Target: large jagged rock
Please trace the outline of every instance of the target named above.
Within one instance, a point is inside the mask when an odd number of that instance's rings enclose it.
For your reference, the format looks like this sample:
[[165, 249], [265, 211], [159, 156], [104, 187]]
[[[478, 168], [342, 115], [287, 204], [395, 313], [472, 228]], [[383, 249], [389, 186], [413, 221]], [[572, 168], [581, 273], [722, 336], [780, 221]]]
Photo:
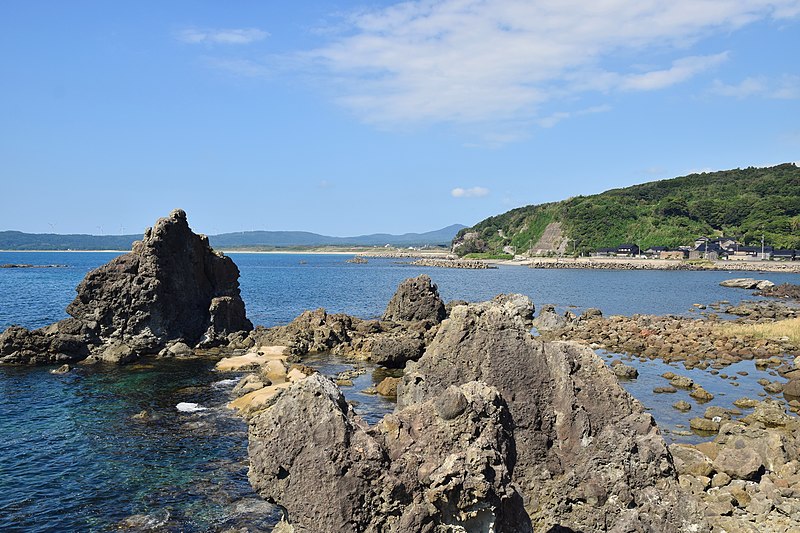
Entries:
[[290, 527], [285, 529], [299, 533], [340, 532], [455, 532], [459, 531], [524, 533], [532, 531], [517, 491], [510, 482], [515, 454], [511, 422], [505, 403], [494, 388], [475, 382], [449, 388], [427, 402], [410, 406], [386, 417], [372, 429], [357, 417], [333, 382], [317, 373], [286, 389], [270, 408], [250, 421], [250, 482], [263, 497], [284, 507]]
[[437, 323], [442, 321], [446, 315], [445, 305], [440, 297], [436, 286], [428, 275], [423, 274], [415, 278], [410, 278], [402, 282], [389, 303], [383, 316], [383, 320], [390, 321], [418, 321], [425, 320]]
[[118, 257], [88, 274], [77, 288], [77, 297], [66, 309], [73, 318], [32, 332], [19, 328], [11, 328], [0, 336], [0, 361], [15, 363], [52, 363], [67, 360], [93, 359], [114, 362], [127, 362], [145, 354], [154, 354], [172, 342], [210, 345], [224, 341], [226, 336], [235, 332], [252, 330], [252, 323], [247, 319], [238, 284], [239, 271], [231, 259], [211, 249], [205, 236], [192, 233], [183, 210], [175, 210], [168, 217], [159, 219], [152, 228], [147, 229], [142, 240], [135, 242], [131, 252]]
[[184, 210], [174, 210], [169, 217], [159, 219], [153, 227], [146, 230], [143, 240], [134, 243], [132, 251], [89, 273], [77, 288], [78, 296], [67, 308], [67, 313], [91, 327], [104, 343], [110, 340], [124, 342], [137, 352], [152, 353], [165, 346], [168, 341], [178, 339], [193, 345], [203, 341], [207, 342], [232, 332], [252, 329], [252, 325], [246, 318], [238, 284], [239, 271], [231, 259], [211, 250], [207, 237], [191, 232]]
[[546, 343], [531, 336], [528, 330], [533, 305], [525, 296], [504, 296], [489, 302], [455, 307], [420, 360], [409, 363], [398, 389], [398, 410], [434, 399], [452, 386], [479, 380], [497, 389], [508, 403], [513, 422], [517, 458], [513, 479], [521, 489], [536, 531], [704, 531], [708, 530], [696, 503], [679, 488], [673, 460], [651, 416], [619, 384], [600, 358], [588, 348], [569, 342]]

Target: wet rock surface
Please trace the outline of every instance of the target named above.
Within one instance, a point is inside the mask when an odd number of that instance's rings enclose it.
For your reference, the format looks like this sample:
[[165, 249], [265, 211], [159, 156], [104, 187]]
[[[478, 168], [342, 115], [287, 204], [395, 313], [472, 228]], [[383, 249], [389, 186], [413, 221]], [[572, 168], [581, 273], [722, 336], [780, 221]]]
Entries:
[[17, 327], [10, 328], [0, 336], [0, 361], [7, 363], [51, 363], [82, 360], [121, 363], [129, 362], [143, 355], [153, 355], [174, 342], [208, 346], [227, 343], [229, 335], [252, 329], [252, 324], [247, 320], [238, 282], [239, 272], [232, 260], [212, 250], [206, 237], [192, 233], [183, 210], [175, 210], [146, 231], [142, 240], [134, 243], [132, 251], [89, 273], [77, 288], [77, 297], [66, 309], [71, 318], [38, 330], [30, 331]]

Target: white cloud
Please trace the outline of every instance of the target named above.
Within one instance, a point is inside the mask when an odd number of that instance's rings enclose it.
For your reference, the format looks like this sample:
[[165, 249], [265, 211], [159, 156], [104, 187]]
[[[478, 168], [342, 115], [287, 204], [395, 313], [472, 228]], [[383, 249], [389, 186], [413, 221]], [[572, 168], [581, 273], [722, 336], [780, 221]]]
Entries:
[[709, 56], [693, 56], [683, 58], [673, 61], [671, 68], [663, 70], [656, 70], [641, 74], [630, 74], [624, 77], [619, 87], [626, 90], [652, 90], [659, 89], [685, 81], [695, 75], [721, 63], [727, 59], [729, 53], [723, 52], [718, 54]]
[[742, 99], [750, 97], [762, 97], [774, 99], [796, 99], [800, 98], [800, 76], [792, 75], [785, 75], [777, 80], [771, 80], [765, 77], [748, 77], [744, 79], [739, 83], [729, 84], [724, 83], [719, 80], [715, 80], [710, 90], [712, 94]]
[[483, 197], [487, 196], [490, 192], [488, 188], [476, 186], [469, 188], [464, 188], [458, 187], [451, 190], [451, 195], [456, 198], [470, 198]]
[[611, 106], [604, 105], [571, 112], [557, 112], [545, 117], [538, 119], [537, 122], [542, 128], [549, 128], [554, 126], [561, 121], [569, 118], [611, 111]]
[[269, 36], [269, 33], [256, 28], [244, 28], [240, 29], [187, 29], [183, 30], [177, 34], [177, 39], [185, 43], [192, 44], [247, 44], [265, 39]]
[[[418, 0], [351, 14], [338, 37], [322, 47], [301, 55], [301, 59], [323, 66], [336, 82], [340, 102], [358, 113], [367, 122], [388, 125], [429, 122], [472, 123], [507, 121], [538, 121], [546, 126], [577, 114], [573, 111], [541, 118], [542, 106], [589, 91], [653, 91], [682, 83], [718, 65], [728, 57], [724, 49], [709, 55], [693, 55], [686, 52], [695, 42], [717, 32], [728, 32], [759, 20], [795, 16], [800, 12], [800, 0], [598, 0]], [[638, 57], [657, 49], [658, 63], [644, 71], [635, 66], [610, 62], [626, 56]]]

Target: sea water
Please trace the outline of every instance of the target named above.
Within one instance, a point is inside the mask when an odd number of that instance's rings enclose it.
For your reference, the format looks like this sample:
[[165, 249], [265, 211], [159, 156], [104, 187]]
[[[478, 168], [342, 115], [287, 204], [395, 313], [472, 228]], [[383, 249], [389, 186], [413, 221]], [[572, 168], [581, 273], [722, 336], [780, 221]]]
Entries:
[[[185, 361], [148, 361], [123, 367], [80, 367], [65, 375], [52, 375], [47, 368], [0, 367], [0, 531], [101, 531], [113, 529], [183, 531], [214, 531], [245, 526], [251, 531], [269, 531], [278, 516], [277, 510], [256, 496], [247, 482], [246, 424], [224, 408], [236, 378], [214, 372], [212, 362], [200, 359]], [[692, 315], [692, 304], [755, 298], [747, 291], [719, 287], [719, 280], [749, 275], [768, 278], [776, 283], [800, 283], [800, 275], [714, 272], [546, 270], [512, 266], [489, 270], [457, 270], [412, 266], [409, 260], [372, 259], [366, 264], [350, 264], [343, 255], [230, 254], [240, 268], [242, 293], [253, 324], [271, 326], [288, 322], [304, 310], [320, 307], [365, 318], [379, 317], [400, 281], [427, 272], [445, 300], [481, 301], [509, 292], [528, 294], [538, 306], [549, 303], [578, 312], [591, 306], [607, 314], [647, 313]], [[85, 273], [118, 255], [110, 252], [2, 252], [0, 264], [62, 265], [56, 268], [0, 269], [0, 331], [13, 323], [35, 329], [66, 317], [65, 309]], [[639, 363], [640, 378], [622, 384], [648, 407], [662, 426], [675, 429], [701, 413], [679, 414], [669, 406], [685, 393], [654, 395], [651, 388], [667, 383], [657, 376], [666, 369], [688, 375], [719, 396], [711, 404], [728, 404], [740, 394], [754, 396], [761, 390], [754, 382], [760, 375], [749, 362], [740, 363], [748, 376], [737, 379], [738, 387], [698, 370], [687, 372], [656, 362]], [[384, 377], [379, 369], [370, 369], [343, 392], [371, 424], [393, 408], [392, 402], [360, 392]], [[329, 376], [351, 368], [347, 361], [319, 357], [311, 362]]]

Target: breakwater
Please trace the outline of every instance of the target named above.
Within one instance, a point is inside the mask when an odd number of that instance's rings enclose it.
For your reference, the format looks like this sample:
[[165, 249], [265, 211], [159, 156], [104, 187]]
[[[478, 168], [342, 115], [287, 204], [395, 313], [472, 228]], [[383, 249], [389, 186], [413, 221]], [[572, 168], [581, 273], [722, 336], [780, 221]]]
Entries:
[[467, 269], [493, 269], [498, 267], [491, 264], [477, 260], [431, 259], [428, 258], [424, 259], [418, 259], [411, 264], [418, 266], [422, 266], [446, 268]]
[[661, 270], [684, 271], [761, 271], [795, 273], [800, 273], [800, 263], [792, 262], [706, 262], [693, 263], [684, 261], [633, 259], [625, 260], [545, 258], [531, 260], [527, 264], [530, 268], [547, 269], [583, 269], [606, 270]]

